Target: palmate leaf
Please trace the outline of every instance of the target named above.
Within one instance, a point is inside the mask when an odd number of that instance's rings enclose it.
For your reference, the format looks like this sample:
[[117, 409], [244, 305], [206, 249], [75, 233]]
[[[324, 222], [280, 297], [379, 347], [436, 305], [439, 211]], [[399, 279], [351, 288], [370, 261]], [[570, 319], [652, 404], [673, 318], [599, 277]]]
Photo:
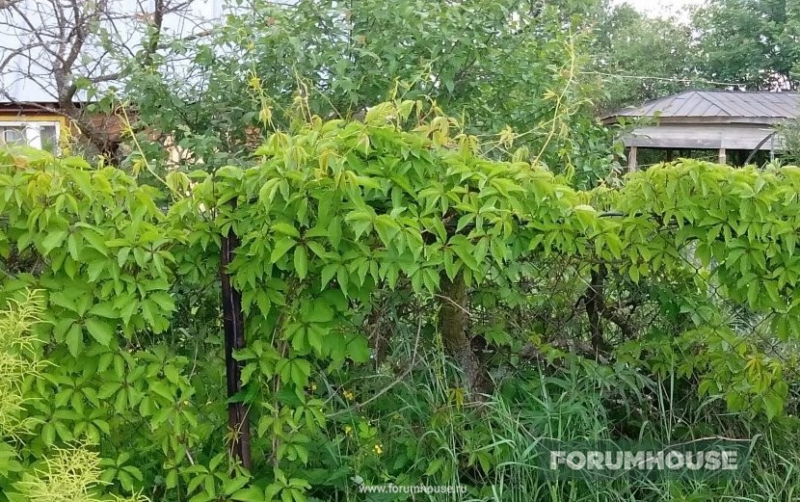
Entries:
[[286, 236], [292, 237], [296, 239], [300, 238], [300, 232], [293, 226], [287, 223], [281, 223], [273, 223], [270, 227], [272, 231]]
[[298, 246], [295, 248], [294, 259], [294, 265], [295, 271], [297, 275], [301, 280], [306, 278], [308, 271], [308, 256], [306, 248], [303, 246]]
[[114, 336], [114, 328], [108, 322], [96, 317], [91, 317], [84, 320], [85, 326], [91, 337], [95, 339], [99, 343], [104, 346], [109, 346]]
[[65, 339], [70, 354], [74, 357], [78, 357], [83, 346], [83, 332], [79, 324], [73, 323], [67, 332]]
[[63, 244], [68, 232], [65, 230], [55, 230], [47, 233], [43, 239], [42, 238], [41, 244], [44, 254], [47, 255], [56, 248], [61, 246]]
[[275, 263], [279, 261], [287, 252], [295, 246], [297, 242], [293, 239], [288, 237], [279, 240], [276, 242], [270, 256], [270, 262]]

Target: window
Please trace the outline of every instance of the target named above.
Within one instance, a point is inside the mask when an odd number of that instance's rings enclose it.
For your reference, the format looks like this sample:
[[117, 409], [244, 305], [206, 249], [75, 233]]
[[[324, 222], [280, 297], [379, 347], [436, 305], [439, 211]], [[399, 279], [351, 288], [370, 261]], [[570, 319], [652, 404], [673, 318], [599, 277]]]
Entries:
[[52, 153], [56, 153], [58, 145], [57, 129], [55, 125], [44, 125], [40, 127], [40, 133], [41, 149]]
[[25, 126], [18, 126], [8, 126], [0, 127], [0, 137], [3, 144], [10, 145], [26, 145], [27, 143]]
[[57, 153], [59, 140], [59, 124], [56, 122], [29, 122], [0, 122], [0, 145], [17, 146], [29, 146], [42, 149], [52, 153]]

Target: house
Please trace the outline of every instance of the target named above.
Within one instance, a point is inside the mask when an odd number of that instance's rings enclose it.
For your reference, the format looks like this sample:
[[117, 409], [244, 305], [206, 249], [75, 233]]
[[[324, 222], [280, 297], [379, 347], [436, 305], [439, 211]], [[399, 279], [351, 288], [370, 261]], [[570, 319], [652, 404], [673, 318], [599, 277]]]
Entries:
[[0, 103], [0, 144], [11, 145], [25, 145], [47, 150], [55, 153], [62, 141], [66, 139], [68, 132], [68, 123], [64, 116], [53, 112], [51, 103], [14, 103], [6, 101]]
[[[771, 158], [781, 149], [780, 137], [776, 133], [776, 126], [788, 120], [800, 118], [800, 94], [792, 92], [761, 92], [688, 90], [681, 93], [646, 103], [642, 106], [624, 109], [602, 118], [603, 124], [633, 123], [633, 127], [619, 137], [628, 151], [629, 170], [637, 170], [639, 160], [645, 153], [660, 160], [671, 160], [676, 151], [680, 156], [691, 157], [703, 151], [722, 163], [742, 164], [760, 152], [767, 152]], [[666, 158], [658, 158], [653, 152], [660, 152]]]
[[[4, 101], [0, 101], [0, 145], [25, 145], [56, 153], [61, 151], [70, 144], [70, 139], [80, 137], [81, 131], [75, 120], [69, 118], [68, 114], [62, 113], [58, 103], [52, 100], [31, 102]], [[110, 145], [121, 142], [126, 120], [118, 113], [81, 113], [87, 127], [91, 127], [95, 132], [95, 136], [101, 135], [101, 141]], [[88, 105], [88, 103], [73, 103], [74, 107], [78, 109]]]
[[[18, 0], [0, 9], [0, 23], [4, 27], [0, 36], [0, 143], [41, 147], [54, 151], [70, 137], [81, 136], [87, 154], [98, 153], [110, 159], [118, 158], [121, 134], [130, 111], [94, 112], [88, 108], [93, 95], [85, 90], [88, 86], [99, 91], [97, 97], [110, 90], [123, 88], [122, 71], [117, 57], [101, 42], [106, 35], [116, 37], [110, 42], [119, 51], [133, 55], [151, 38], [150, 30], [154, 26], [171, 39], [187, 39], [205, 34], [224, 13], [224, 0], [213, 0], [138, 2], [68, 2], [68, 16], [43, 8], [41, 0]], [[171, 61], [171, 71], [180, 66], [178, 61]]]

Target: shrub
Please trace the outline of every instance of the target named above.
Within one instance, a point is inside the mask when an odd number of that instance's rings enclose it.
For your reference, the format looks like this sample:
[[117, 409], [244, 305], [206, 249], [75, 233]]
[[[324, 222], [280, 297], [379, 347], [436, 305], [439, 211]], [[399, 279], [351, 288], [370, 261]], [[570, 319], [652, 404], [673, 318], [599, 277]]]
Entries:
[[[554, 500], [587, 498], [595, 487], [541, 482], [524, 469], [531, 461], [529, 442], [541, 437], [653, 437], [668, 441], [687, 440], [700, 434], [741, 436], [759, 430], [780, 438], [794, 437], [792, 419], [783, 414], [796, 408], [795, 339], [798, 332], [796, 230], [800, 225], [800, 170], [788, 166], [771, 173], [689, 161], [632, 174], [620, 189], [575, 190], [550, 173], [522, 162], [487, 160], [454, 118], [416, 118], [414, 101], [373, 106], [363, 123], [313, 120], [291, 133], [274, 133], [247, 168], [227, 166], [213, 173], [169, 174], [157, 190], [114, 168], [94, 169], [80, 159], [5, 155], [0, 170], [0, 248], [4, 261], [2, 299], [11, 299], [28, 288], [43, 289], [44, 323], [36, 330], [46, 362], [35, 385], [25, 386], [24, 414], [35, 422], [25, 434], [22, 470], [29, 472], [47, 449], [81, 440], [99, 442], [101, 476], [112, 493], [123, 496], [143, 489], [156, 500], [262, 500], [357, 500], [355, 481], [467, 485], [473, 498], [527, 500], [548, 494]], [[632, 501], [692, 489], [714, 495], [742, 490], [738, 483], [715, 486], [606, 486], [602, 489]], [[16, 471], [0, 482], [19, 482]]]

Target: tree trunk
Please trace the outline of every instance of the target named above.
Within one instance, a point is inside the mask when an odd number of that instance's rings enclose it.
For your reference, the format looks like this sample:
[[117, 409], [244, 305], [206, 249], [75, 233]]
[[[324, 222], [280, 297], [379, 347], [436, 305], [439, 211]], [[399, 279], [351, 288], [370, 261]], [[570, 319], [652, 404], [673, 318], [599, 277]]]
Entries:
[[602, 324], [601, 315], [604, 308], [604, 284], [606, 272], [605, 265], [601, 263], [596, 270], [591, 270], [591, 281], [585, 297], [585, 305], [590, 327], [591, 342], [595, 354], [599, 353], [604, 344], [603, 328]]
[[482, 401], [485, 394], [491, 393], [491, 382], [485, 369], [472, 348], [469, 333], [469, 300], [465, 281], [460, 273], [451, 281], [443, 272], [440, 281], [441, 285], [440, 306], [440, 327], [445, 349], [449, 355], [453, 357], [462, 371], [466, 386], [466, 390], [471, 399]]
[[602, 263], [591, 271], [591, 279], [589, 287], [583, 297], [590, 328], [591, 344], [597, 358], [604, 357], [613, 351], [611, 344], [605, 339], [602, 321], [604, 319], [613, 323], [619, 328], [623, 339], [628, 340], [634, 338], [634, 328], [624, 314], [614, 308], [607, 305], [605, 301], [605, 283], [608, 272], [606, 264]]

